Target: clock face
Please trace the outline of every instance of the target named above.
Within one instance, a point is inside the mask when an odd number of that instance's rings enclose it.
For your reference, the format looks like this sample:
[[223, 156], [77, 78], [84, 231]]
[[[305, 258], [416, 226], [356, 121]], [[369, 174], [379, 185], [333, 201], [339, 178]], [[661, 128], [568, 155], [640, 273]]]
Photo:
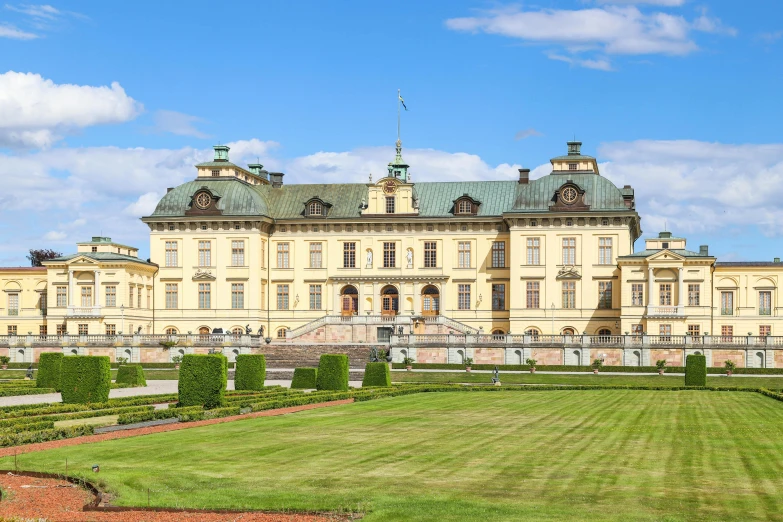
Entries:
[[576, 201], [578, 193], [574, 187], [567, 187], [562, 191], [561, 196], [563, 201], [568, 204], [572, 204]]
[[383, 186], [383, 192], [387, 194], [391, 194], [395, 193], [397, 189], [397, 185], [394, 181], [388, 180], [390, 181], [385, 182]]
[[202, 192], [197, 194], [195, 198], [195, 203], [199, 208], [204, 209], [208, 208], [210, 204], [212, 199], [210, 195], [206, 192]]

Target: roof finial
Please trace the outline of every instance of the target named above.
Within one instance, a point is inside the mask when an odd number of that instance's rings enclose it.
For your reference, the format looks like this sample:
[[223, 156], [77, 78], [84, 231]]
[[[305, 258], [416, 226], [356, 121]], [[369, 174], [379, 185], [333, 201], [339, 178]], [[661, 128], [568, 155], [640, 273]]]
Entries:
[[373, 183], [372, 174], [373, 173], [369, 173], [369, 183], [371, 184]]

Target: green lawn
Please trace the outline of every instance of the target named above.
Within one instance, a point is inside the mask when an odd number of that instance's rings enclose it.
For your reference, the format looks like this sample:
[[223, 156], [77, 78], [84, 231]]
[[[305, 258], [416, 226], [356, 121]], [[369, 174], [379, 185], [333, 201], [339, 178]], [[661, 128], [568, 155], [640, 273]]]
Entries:
[[[582, 385], [639, 386], [658, 386], [675, 387], [684, 385], [684, 376], [656, 375], [616, 375], [605, 373], [596, 375], [591, 373], [582, 374], [500, 373], [501, 382], [505, 384], [549, 384]], [[402, 372], [396, 371], [391, 373], [392, 381], [410, 383], [414, 382], [427, 383], [491, 383], [492, 373], [442, 372]], [[734, 376], [730, 377], [722, 376], [707, 376], [707, 387], [738, 387], [778, 389], [783, 388], [783, 376]]]
[[[178, 376], [179, 370], [169, 369], [144, 369], [145, 380], [177, 380]], [[117, 371], [116, 369], [111, 369], [112, 380], [116, 379]]]
[[[356, 510], [368, 512], [366, 520], [610, 520], [687, 521], [696, 520], [783, 520], [783, 404], [754, 393], [689, 391], [574, 390], [491, 393], [430, 393], [383, 399], [281, 416], [237, 421], [225, 424], [19, 455], [19, 468], [52, 471], [63, 469], [67, 457], [69, 472], [100, 481], [117, 495], [117, 504], [146, 505], [148, 487], [152, 505], [251, 509]], [[13, 458], [4, 458], [0, 467], [13, 468]], [[100, 477], [88, 471], [93, 464], [101, 465]]]

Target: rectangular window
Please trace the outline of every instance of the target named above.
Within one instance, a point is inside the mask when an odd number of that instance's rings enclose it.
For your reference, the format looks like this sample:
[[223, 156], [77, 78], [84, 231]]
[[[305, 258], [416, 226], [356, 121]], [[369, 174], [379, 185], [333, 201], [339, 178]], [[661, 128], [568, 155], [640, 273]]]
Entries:
[[134, 300], [134, 287], [131, 285], [129, 285], [129, 308], [133, 308]]
[[565, 309], [575, 309], [575, 281], [562, 281], [562, 307]]
[[220, 175], [220, 170], [211, 170], [211, 176], [214, 177], [219, 177]]
[[731, 342], [733, 337], [733, 326], [730, 326], [725, 325], [721, 326], [721, 337], [722, 335], [724, 341], [726, 341]]
[[578, 170], [578, 164], [576, 163], [569, 163], [568, 166], [570, 171], [574, 171]]
[[759, 291], [759, 315], [771, 315], [771, 291]]
[[689, 324], [688, 327], [687, 332], [688, 330], [688, 335], [694, 337], [699, 337], [700, 335], [700, 325], [694, 324]]
[[148, 288], [147, 290], [146, 297], [146, 307], [147, 309], [151, 309], [151, 289]]
[[81, 307], [93, 307], [93, 302], [92, 298], [93, 296], [93, 290], [92, 286], [81, 286]]
[[660, 324], [659, 327], [659, 335], [666, 340], [670, 340], [671, 332], [671, 325], [669, 324]]
[[198, 288], [199, 302], [198, 300], [199, 309], [211, 309], [211, 283], [199, 283]]
[[315, 243], [310, 243], [310, 268], [322, 268], [322, 243], [317, 242]]
[[310, 310], [321, 310], [322, 304], [322, 286], [318, 284], [313, 285], [309, 285], [309, 298]]
[[8, 316], [15, 316], [19, 314], [19, 294], [15, 293], [10, 293], [12, 294], [8, 294]]
[[285, 284], [278, 284], [277, 287], [277, 310], [289, 310], [289, 285]]
[[632, 324], [632, 329], [631, 333], [635, 336], [642, 336], [644, 332], [643, 327], [641, 324], [634, 324], [633, 326]]
[[178, 309], [178, 283], [165, 283], [165, 309]]
[[231, 283], [231, 305], [232, 309], [244, 309], [244, 283]]
[[41, 292], [39, 299], [39, 306], [41, 315], [46, 316], [48, 312], [48, 296], [47, 292], [43, 291], [45, 292]]
[[505, 284], [492, 284], [492, 311], [501, 311], [505, 310]]
[[458, 244], [458, 268], [471, 268], [471, 243], [466, 241], [459, 241]]
[[56, 327], [56, 334], [59, 336], [65, 335], [66, 329], [65, 325], [63, 324], [57, 324]]
[[116, 334], [116, 325], [114, 324], [105, 324], [105, 334], [109, 336], [115, 336]]
[[424, 242], [424, 268], [437, 268], [437, 242]]
[[105, 307], [116, 307], [116, 291], [117, 287], [113, 285], [105, 287]]
[[663, 283], [659, 285], [659, 305], [664, 306], [672, 306], [672, 285], [668, 283]]
[[63, 307], [67, 306], [67, 286], [56, 286], [56, 306]]
[[39, 336], [42, 337], [46, 337], [48, 334], [48, 330], [47, 325], [39, 325]]
[[265, 269], [266, 257], [265, 253], [266, 249], [266, 243], [265, 241], [261, 241], [260, 246], [260, 267]]
[[700, 284], [688, 284], [688, 306], [700, 306]]
[[527, 265], [540, 265], [540, 238], [527, 238]]
[[644, 284], [631, 284], [632, 290], [631, 294], [632, 300], [632, 306], [644, 306]]
[[244, 240], [232, 240], [231, 244], [232, 248], [232, 266], [245, 266], [245, 244]]
[[395, 213], [395, 197], [391, 196], [387, 196], [385, 199], [385, 209], [386, 213], [392, 214]]
[[178, 242], [174, 241], [165, 241], [165, 267], [174, 267], [178, 266]]
[[386, 268], [392, 268], [396, 266], [396, 243], [392, 242], [383, 242], [383, 266]]
[[733, 303], [733, 292], [727, 291], [729, 292], [721, 292], [721, 315], [733, 315], [734, 308]]
[[344, 242], [343, 245], [344, 254], [343, 265], [344, 268], [356, 268], [356, 242]]
[[78, 332], [79, 336], [88, 335], [88, 324], [78, 324]]
[[138, 288], [137, 297], [137, 308], [141, 308], [142, 306], [142, 288]]
[[599, 281], [599, 308], [608, 309], [612, 308], [612, 281]]
[[471, 306], [471, 284], [458, 284], [458, 310], [470, 310]]
[[599, 264], [604, 265], [608, 265], [612, 264], [612, 238], [599, 238]]
[[283, 268], [285, 269], [290, 268], [289, 261], [289, 243], [285, 242], [286, 243], [277, 243], [277, 268]]
[[576, 238], [562, 238], [562, 265], [575, 265], [576, 251]]
[[198, 242], [198, 260], [199, 266], [206, 267], [211, 266], [211, 241], [202, 240]]
[[771, 325], [760, 325], [759, 328], [759, 336], [764, 337], [762, 336], [767, 336], [771, 335]]
[[492, 245], [492, 268], [505, 268], [505, 241], [495, 241]]
[[7, 330], [7, 334], [10, 336], [17, 336], [17, 331], [18, 333], [17, 326], [18, 325], [8, 325]]
[[540, 308], [540, 283], [536, 281], [528, 281], [526, 284], [526, 308]]

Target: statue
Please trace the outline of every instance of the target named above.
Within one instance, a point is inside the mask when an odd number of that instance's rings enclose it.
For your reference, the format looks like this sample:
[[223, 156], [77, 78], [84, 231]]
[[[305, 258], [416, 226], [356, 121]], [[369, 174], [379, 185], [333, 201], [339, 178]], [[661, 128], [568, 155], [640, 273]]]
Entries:
[[264, 327], [262, 326], [260, 326], [257, 332], [258, 337], [259, 336], [263, 336], [264, 331]]
[[380, 361], [378, 351], [376, 347], [372, 347], [371, 349], [370, 356], [370, 362], [378, 362]]
[[143, 327], [139, 326], [136, 332], [137, 335], [141, 334], [142, 328]]
[[367, 267], [372, 267], [373, 257], [373, 255], [372, 250], [369, 249], [368, 248], [366, 257]]
[[248, 323], [245, 328], [245, 334], [247, 335], [251, 335], [252, 333], [252, 329]]
[[412, 249], [408, 248], [406, 255], [407, 260], [408, 268], [412, 268], [413, 264], [413, 253]]
[[499, 374], [499, 370], [497, 364], [494, 368], [493, 373], [492, 383], [496, 385], [500, 384]]
[[33, 376], [33, 365], [31, 364], [27, 370], [26, 375], [26, 379], [31, 380], [32, 380]]

